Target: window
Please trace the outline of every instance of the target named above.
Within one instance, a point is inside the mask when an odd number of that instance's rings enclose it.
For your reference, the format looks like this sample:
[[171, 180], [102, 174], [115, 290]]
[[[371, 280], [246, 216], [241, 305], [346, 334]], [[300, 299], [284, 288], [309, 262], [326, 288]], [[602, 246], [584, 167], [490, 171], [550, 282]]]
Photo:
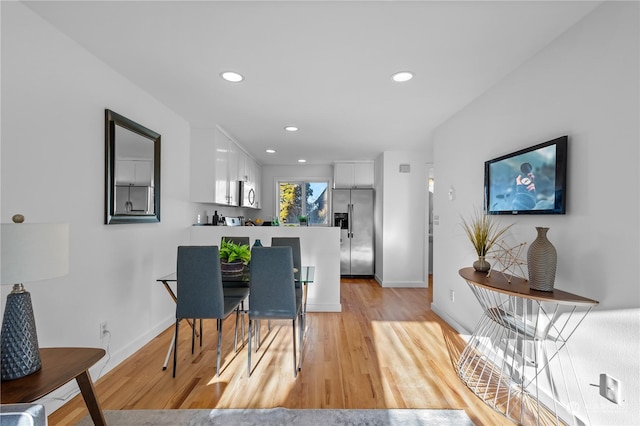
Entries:
[[318, 226], [328, 226], [329, 198], [329, 181], [318, 182], [306, 181], [283, 180], [278, 182], [278, 217], [281, 224], [299, 224], [301, 216], [305, 217], [309, 226], [315, 225]]

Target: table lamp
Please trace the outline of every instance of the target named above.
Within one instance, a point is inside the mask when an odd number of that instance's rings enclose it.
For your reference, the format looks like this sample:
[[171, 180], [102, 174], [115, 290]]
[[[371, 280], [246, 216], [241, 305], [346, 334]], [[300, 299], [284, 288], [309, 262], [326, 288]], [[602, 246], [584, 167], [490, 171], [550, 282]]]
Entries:
[[18, 379], [38, 371], [41, 367], [41, 363], [35, 323], [30, 293], [25, 290], [23, 283], [55, 278], [67, 274], [69, 260], [69, 233], [68, 224], [40, 224], [20, 223], [25, 219], [20, 215], [14, 215], [12, 224], [1, 224], [0, 242], [1, 246], [0, 271], [2, 285], [13, 284], [13, 289], [7, 297], [1, 331], [1, 381]]

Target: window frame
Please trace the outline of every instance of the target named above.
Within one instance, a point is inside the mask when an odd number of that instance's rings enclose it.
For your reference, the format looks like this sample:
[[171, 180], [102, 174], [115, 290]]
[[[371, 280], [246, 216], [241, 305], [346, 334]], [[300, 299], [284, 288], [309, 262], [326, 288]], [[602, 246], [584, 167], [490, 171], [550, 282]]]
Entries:
[[[332, 178], [328, 177], [275, 177], [274, 215], [279, 218], [280, 216], [280, 187], [281, 183], [293, 183], [302, 185], [302, 199], [306, 201], [306, 183], [325, 183], [327, 186], [327, 221], [323, 224], [313, 224], [308, 222], [307, 226], [322, 227], [329, 227], [331, 224], [330, 215], [332, 210], [331, 201], [331, 196], [330, 192], [332, 188]], [[306, 202], [304, 202], [302, 208], [304, 215], [307, 215], [306, 208]], [[299, 225], [299, 221], [293, 224], [295, 225]]]

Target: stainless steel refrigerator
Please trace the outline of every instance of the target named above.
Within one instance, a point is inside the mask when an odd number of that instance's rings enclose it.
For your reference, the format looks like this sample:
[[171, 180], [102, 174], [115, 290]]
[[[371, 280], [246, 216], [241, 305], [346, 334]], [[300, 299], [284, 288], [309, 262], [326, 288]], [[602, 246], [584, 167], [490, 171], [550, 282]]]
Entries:
[[374, 209], [374, 189], [333, 189], [332, 195], [334, 218], [334, 226], [341, 228], [340, 236], [341, 240], [340, 273], [347, 276], [374, 276], [374, 223], [373, 219]]

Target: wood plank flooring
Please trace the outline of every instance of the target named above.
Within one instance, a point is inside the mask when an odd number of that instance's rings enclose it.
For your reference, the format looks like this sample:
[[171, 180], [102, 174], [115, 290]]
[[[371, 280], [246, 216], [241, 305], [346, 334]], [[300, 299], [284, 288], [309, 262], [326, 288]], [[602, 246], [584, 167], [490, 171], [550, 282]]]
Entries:
[[[273, 321], [270, 332], [262, 323], [262, 342], [258, 352], [252, 354], [252, 375], [247, 377], [247, 346], [233, 353], [233, 316], [224, 321], [221, 375], [215, 376], [216, 344], [215, 320], [205, 321], [203, 347], [196, 344], [195, 353], [191, 354], [191, 332], [185, 321], [181, 326], [176, 379], [172, 377], [172, 363], [165, 372], [162, 366], [173, 331], [171, 326], [128, 359], [95, 382], [96, 392], [104, 410], [198, 408], [413, 408], [464, 409], [476, 425], [492, 425], [511, 424], [508, 420], [488, 407], [465, 386], [455, 374], [454, 364], [465, 343], [458, 334], [430, 310], [433, 289], [405, 289], [382, 288], [372, 279], [341, 279], [342, 313], [308, 313], [302, 367], [296, 380], [293, 376], [291, 321]], [[88, 413], [79, 394], [49, 416], [49, 425], [73, 425]]]

